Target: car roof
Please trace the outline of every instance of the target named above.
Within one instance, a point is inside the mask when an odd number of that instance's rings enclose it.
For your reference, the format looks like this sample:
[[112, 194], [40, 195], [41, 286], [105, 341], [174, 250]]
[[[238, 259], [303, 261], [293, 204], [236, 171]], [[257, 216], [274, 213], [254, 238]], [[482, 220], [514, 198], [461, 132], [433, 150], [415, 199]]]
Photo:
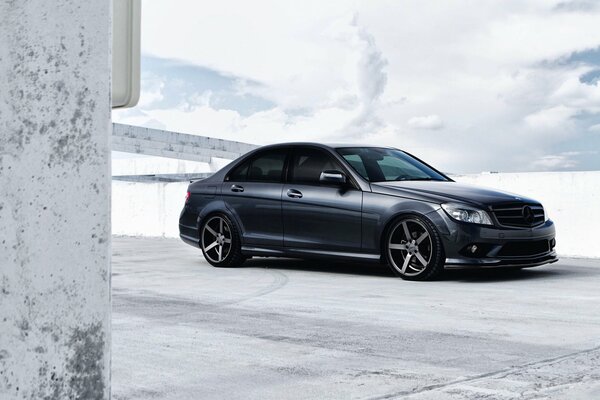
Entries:
[[288, 142], [286, 143], [280, 143], [263, 146], [262, 145], [261, 149], [281, 147], [291, 147], [312, 146], [324, 148], [336, 149], [343, 148], [393, 148], [388, 146], [375, 145], [354, 143], [330, 143], [308, 142]]

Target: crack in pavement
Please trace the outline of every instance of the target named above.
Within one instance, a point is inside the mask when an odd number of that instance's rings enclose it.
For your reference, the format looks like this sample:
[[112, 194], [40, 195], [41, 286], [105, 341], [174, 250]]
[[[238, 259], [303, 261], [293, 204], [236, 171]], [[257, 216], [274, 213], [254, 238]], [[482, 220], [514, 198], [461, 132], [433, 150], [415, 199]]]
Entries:
[[[282, 272], [265, 268], [264, 270], [271, 275], [273, 279], [271, 283], [265, 287], [247, 295], [233, 299], [220, 302], [216, 302], [209, 304], [204, 304], [202, 310], [169, 314], [169, 317], [176, 317], [189, 316], [215, 310], [237, 304], [272, 293], [284, 287], [289, 281], [287, 275]], [[170, 300], [179, 301], [183, 304], [189, 304], [191, 299], [183, 297], [163, 295], [152, 292], [152, 297], [165, 300]], [[121, 294], [113, 294], [113, 296], [118, 298], [122, 296]], [[119, 304], [113, 304], [113, 307], [119, 307]]]
[[477, 382], [492, 377], [496, 377], [503, 378], [511, 374], [517, 373], [531, 368], [550, 364], [574, 358], [578, 356], [600, 351], [600, 346], [595, 347], [574, 352], [551, 358], [535, 361], [501, 369], [494, 371], [457, 379], [449, 382], [424, 386], [418, 389], [400, 391], [380, 396], [370, 397], [367, 400], [381, 400], [401, 397], [405, 398], [409, 398], [422, 393], [444, 389], [468, 382]]

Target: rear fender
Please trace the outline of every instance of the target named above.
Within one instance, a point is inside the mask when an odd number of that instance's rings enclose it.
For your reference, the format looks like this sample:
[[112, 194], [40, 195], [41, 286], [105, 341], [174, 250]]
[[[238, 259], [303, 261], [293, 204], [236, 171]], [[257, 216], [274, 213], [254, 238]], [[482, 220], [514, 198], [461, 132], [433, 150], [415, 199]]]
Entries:
[[213, 200], [204, 206], [198, 215], [197, 224], [199, 230], [203, 223], [206, 218], [210, 215], [217, 213], [222, 213], [226, 215], [232, 219], [231, 211], [226, 206], [224, 201], [220, 200]]

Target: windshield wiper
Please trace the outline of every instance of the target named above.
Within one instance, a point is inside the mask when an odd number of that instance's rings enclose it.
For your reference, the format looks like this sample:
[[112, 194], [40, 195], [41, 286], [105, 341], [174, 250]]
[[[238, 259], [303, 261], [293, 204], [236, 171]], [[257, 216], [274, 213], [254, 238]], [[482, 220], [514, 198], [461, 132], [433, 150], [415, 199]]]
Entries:
[[408, 178], [396, 180], [397, 181], [442, 181], [442, 180], [429, 177], [423, 177], [421, 178]]
[[370, 181], [373, 183], [377, 183], [396, 182], [419, 181], [435, 181], [444, 182], [448, 180], [442, 179], [437, 179], [429, 177], [424, 177], [422, 178], [407, 178], [390, 180], [374, 181]]

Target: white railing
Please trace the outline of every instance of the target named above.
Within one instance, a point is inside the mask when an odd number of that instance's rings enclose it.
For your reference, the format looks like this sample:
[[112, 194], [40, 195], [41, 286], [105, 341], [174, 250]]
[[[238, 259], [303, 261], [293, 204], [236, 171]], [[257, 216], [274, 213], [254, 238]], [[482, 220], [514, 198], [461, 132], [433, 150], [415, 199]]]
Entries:
[[[113, 123], [112, 150], [117, 151], [152, 156], [164, 157], [181, 161], [184, 166], [186, 162], [212, 164], [209, 170], [214, 171], [213, 158], [229, 160], [233, 160], [258, 147], [252, 144], [208, 137], [135, 126]], [[164, 160], [160, 164], [160, 168], [151, 174], [145, 173], [139, 176], [137, 172], [116, 173], [112, 179], [141, 182], [156, 181], [185, 181], [191, 179], [203, 178], [211, 174], [207, 172], [197, 173], [178, 168], [179, 173], [170, 173], [163, 169], [173, 164]], [[123, 160], [118, 160], [117, 163], [123, 163]], [[131, 162], [138, 163], [139, 159]]]
[[168, 131], [114, 123], [112, 139], [112, 150], [147, 155], [210, 163], [213, 157], [232, 160], [258, 147], [256, 145], [240, 142]]

